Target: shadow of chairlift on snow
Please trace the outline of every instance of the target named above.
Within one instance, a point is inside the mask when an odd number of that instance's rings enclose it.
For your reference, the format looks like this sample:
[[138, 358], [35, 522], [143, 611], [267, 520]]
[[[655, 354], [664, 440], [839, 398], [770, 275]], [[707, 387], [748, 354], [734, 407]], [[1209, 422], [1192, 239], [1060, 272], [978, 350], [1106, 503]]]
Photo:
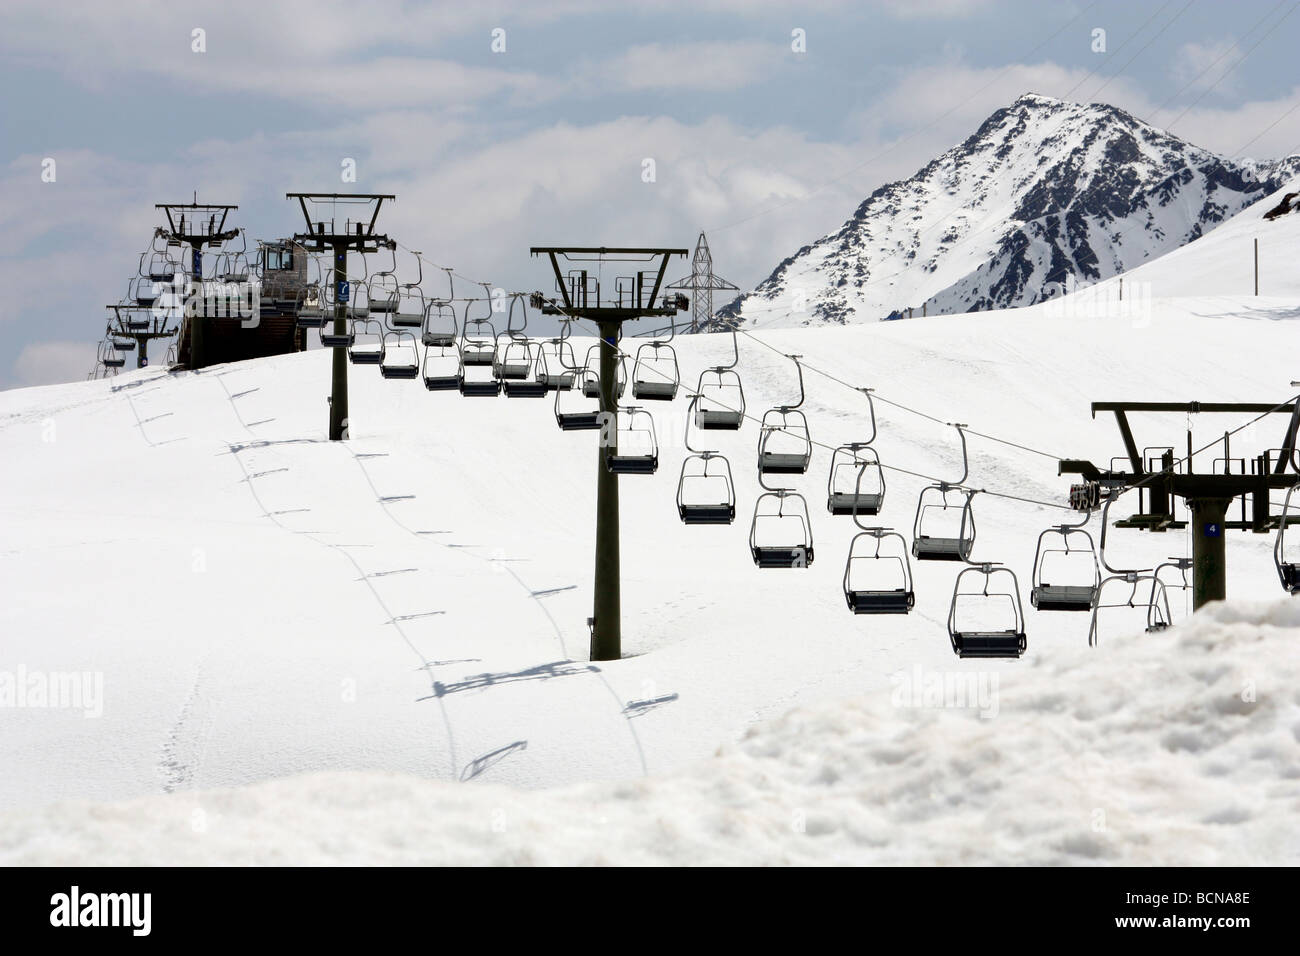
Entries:
[[643, 715], [665, 704], [670, 703], [679, 699], [679, 694], [673, 693], [652, 698], [630, 701], [626, 703], [623, 709], [624, 716], [630, 719]]
[[460, 776], [460, 782], [466, 782], [472, 780], [513, 753], [527, 749], [527, 740], [519, 740], [489, 752], [473, 760], [466, 765]]
[[468, 676], [460, 681], [448, 683], [434, 681], [434, 694], [419, 700], [439, 698], [456, 693], [527, 681], [548, 680], [563, 677], [599, 672], [599, 668], [586, 662], [576, 662], [565, 660], [536, 665], [519, 671], [488, 673]]

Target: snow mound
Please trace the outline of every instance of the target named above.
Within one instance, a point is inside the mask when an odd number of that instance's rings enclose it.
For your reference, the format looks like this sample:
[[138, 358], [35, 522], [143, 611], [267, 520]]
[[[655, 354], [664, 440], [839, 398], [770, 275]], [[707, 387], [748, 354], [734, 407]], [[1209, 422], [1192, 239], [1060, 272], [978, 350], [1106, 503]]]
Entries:
[[1080, 647], [1036, 658], [1022, 671], [900, 671], [886, 687], [837, 704], [792, 710], [696, 765], [639, 780], [594, 782], [541, 791], [437, 782], [398, 773], [318, 773], [230, 789], [173, 793], [108, 805], [67, 803], [0, 814], [0, 863], [8, 864], [635, 864], [1297, 864], [1300, 852], [1294, 813], [1300, 792], [1300, 601], [1216, 605], [1164, 634], [1113, 642], [1104, 656]]

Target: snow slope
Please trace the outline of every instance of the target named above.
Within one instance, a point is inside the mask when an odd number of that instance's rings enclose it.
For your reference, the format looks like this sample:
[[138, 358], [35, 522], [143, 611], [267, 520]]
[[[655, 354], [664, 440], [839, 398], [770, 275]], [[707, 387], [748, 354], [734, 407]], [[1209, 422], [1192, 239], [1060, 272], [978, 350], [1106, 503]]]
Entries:
[[803, 248], [778, 265], [769, 278], [718, 313], [751, 329], [879, 321], [897, 310], [934, 315], [1029, 305], [1048, 297], [1064, 282], [1093, 282], [1123, 273], [1212, 231], [1230, 217], [1300, 173], [1300, 157], [1264, 162], [1234, 160], [1212, 154], [1106, 104], [1076, 104], [1028, 93], [992, 115], [974, 134], [904, 181], [887, 184], [868, 197], [840, 229]]
[[[802, 707], [856, 727], [855, 702], [880, 699], [899, 672], [1022, 680], [1027, 693], [1039, 693], [1035, 675], [1082, 666], [1087, 616], [1028, 612], [1029, 653], [1023, 662], [957, 662], [943, 630], [956, 567], [915, 563], [917, 609], [904, 619], [851, 616], [839, 588], [853, 523], [823, 510], [829, 451], [818, 445], [809, 475], [795, 480], [811, 508], [817, 558], [805, 571], [757, 571], [747, 552], [748, 519], [758, 490], [753, 470], [756, 424], [717, 439], [735, 469], [739, 517], [734, 527], [682, 527], [674, 509], [686, 400], [654, 407], [662, 461], [657, 476], [622, 478], [625, 660], [591, 665], [586, 659], [596, 450], [592, 433], [560, 433], [548, 401], [462, 399], [352, 368], [351, 442], [324, 441], [329, 357], [318, 351], [169, 376], [160, 370], [0, 395], [0, 488], [1, 674], [102, 673], [103, 716], [49, 707], [0, 707], [0, 807], [10, 809], [0, 842], [16, 860], [59, 850], [23, 821], [80, 819], [83, 810], [38, 809], [75, 800], [105, 803], [176, 793], [158, 819], [213, 799], [233, 819], [284, 796], [322, 806], [317, 782], [282, 782], [235, 797], [192, 795], [302, 773], [365, 771], [535, 789], [668, 775], [656, 800], [695, 775], [722, 782], [732, 771], [683, 770], [767, 721], [776, 737], [797, 733], [783, 715]], [[1290, 395], [1299, 325], [1257, 317], [1296, 310], [1296, 299], [1237, 295], [1157, 298], [1138, 316], [1096, 302], [1071, 312], [1056, 303], [982, 316], [763, 333], [739, 341], [750, 414], [794, 398], [793, 350], [814, 368], [878, 390], [879, 450], [889, 467], [952, 478], [961, 466], [952, 430], [886, 402], [897, 402], [1047, 454], [971, 436], [971, 484], [996, 492], [1056, 503], [1069, 487], [1050, 455], [1107, 460], [1121, 450], [1112, 421], [1089, 419], [1088, 402], [1106, 399], [1261, 401]], [[1020, 576], [1024, 600], [1036, 534], [1069, 512], [991, 495], [979, 495], [977, 559], [1007, 562]], [[809, 371], [807, 409], [815, 441], [831, 446], [865, 436], [867, 407], [859, 393]], [[1231, 598], [1270, 601], [1279, 595], [1267, 537], [1240, 534], [1228, 541]], [[1129, 531], [1113, 535], [1114, 561], [1150, 565], [1189, 548], [1184, 533], [1148, 536]], [[1126, 645], [1161, 646], [1141, 633], [1142, 613], [1108, 611], [1090, 674]], [[882, 521], [908, 534], [922, 478], [891, 470]], [[679, 339], [684, 382], [730, 355], [729, 336]], [[1134, 415], [1139, 443], [1183, 445], [1185, 420]], [[1092, 678], [1052, 684], [1064, 713], [1097, 705]], [[1281, 417], [1235, 436], [1236, 454], [1280, 443]], [[1150, 729], [1123, 744], [1138, 767], [1167, 735]], [[859, 772], [909, 795], [917, 783], [879, 763]], [[375, 778], [325, 785], [341, 799], [373, 799]], [[1203, 415], [1191, 420], [1198, 445], [1240, 422]], [[393, 805], [430, 794], [416, 781], [389, 780]], [[877, 729], [885, 738], [905, 734], [915, 716], [899, 711]], [[1300, 253], [1299, 226], [1279, 220], [1278, 242]], [[643, 792], [631, 783], [596, 786], [593, 798]], [[1268, 832], [1275, 805], [1261, 802], [1251, 825]], [[1159, 816], [1163, 805], [1135, 795], [1131, 812]], [[1277, 669], [1268, 640], [1256, 659], [1262, 671]], [[552, 803], [513, 795], [540, 814]], [[1063, 744], [1044, 734], [1044, 754]]]
[[966, 864], [1295, 865], [1300, 859], [1294, 808], [1300, 796], [1300, 661], [1293, 648], [1300, 629], [1300, 601], [1216, 606], [1166, 634], [1121, 642], [1104, 655], [1065, 646], [985, 683], [981, 706], [936, 706], [937, 692], [909, 673], [842, 703], [797, 710], [757, 727], [710, 759], [642, 781], [579, 784], [536, 793], [489, 785], [467, 787], [405, 775], [370, 773], [308, 775], [238, 789], [142, 798], [108, 807], [73, 804], [0, 814], [0, 861], [10, 864], [204, 865], [356, 864]]

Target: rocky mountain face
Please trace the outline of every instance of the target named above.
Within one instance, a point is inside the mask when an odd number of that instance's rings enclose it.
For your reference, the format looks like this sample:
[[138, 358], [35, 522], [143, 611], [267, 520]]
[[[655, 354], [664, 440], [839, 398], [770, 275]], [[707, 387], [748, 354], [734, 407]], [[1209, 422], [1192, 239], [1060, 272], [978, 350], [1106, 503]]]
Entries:
[[783, 260], [763, 283], [719, 311], [718, 320], [753, 328], [865, 322], [906, 315], [957, 313], [1030, 305], [1067, 287], [1106, 279], [1192, 241], [1300, 173], [1300, 155], [1273, 161], [1232, 160], [1194, 146], [1109, 105], [1071, 103], [1028, 93], [990, 116], [971, 137], [938, 157], [907, 180], [884, 185], [869, 196], [841, 228]]

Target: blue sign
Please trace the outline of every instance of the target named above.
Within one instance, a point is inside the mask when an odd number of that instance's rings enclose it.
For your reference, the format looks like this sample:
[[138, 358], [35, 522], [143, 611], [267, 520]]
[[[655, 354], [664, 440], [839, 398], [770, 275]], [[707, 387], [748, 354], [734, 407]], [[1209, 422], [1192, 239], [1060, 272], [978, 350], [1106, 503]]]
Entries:
[[338, 280], [336, 283], [336, 301], [344, 303], [349, 302], [349, 280]]
[[197, 247], [192, 249], [192, 271], [195, 278], [202, 278], [202, 255], [201, 248]]
[[1204, 536], [1208, 538], [1218, 538], [1222, 537], [1222, 525], [1217, 523], [1207, 523], [1204, 527]]

